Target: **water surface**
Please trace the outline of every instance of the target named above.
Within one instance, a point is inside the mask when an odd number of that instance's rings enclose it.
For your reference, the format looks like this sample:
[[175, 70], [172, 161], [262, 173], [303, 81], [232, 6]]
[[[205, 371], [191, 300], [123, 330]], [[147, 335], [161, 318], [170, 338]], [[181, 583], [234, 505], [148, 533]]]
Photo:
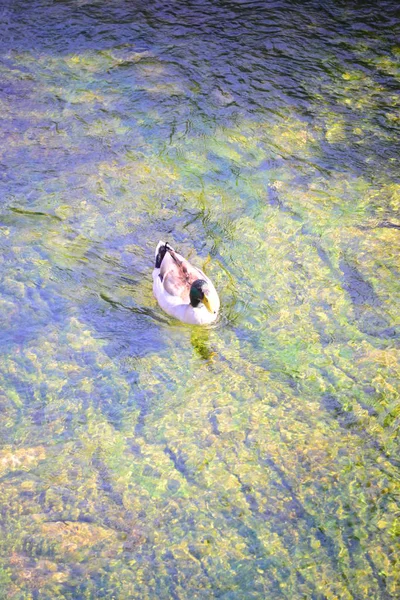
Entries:
[[[3, 0], [0, 9], [1, 208], [0, 217], [0, 413], [0, 593], [5, 599], [210, 599], [391, 599], [399, 595], [399, 278], [399, 25], [396, 2], [381, 2], [378, 10], [367, 3], [319, 2], [170, 1]], [[162, 313], [152, 297], [151, 280], [154, 248], [159, 238], [166, 239], [212, 277], [222, 297], [222, 315], [217, 327], [206, 330], [180, 325]]]

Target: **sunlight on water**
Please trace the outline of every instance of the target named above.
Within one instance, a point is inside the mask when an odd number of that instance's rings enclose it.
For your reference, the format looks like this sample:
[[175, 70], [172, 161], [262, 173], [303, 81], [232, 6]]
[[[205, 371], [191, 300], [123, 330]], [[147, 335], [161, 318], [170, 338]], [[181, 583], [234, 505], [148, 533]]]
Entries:
[[[201, 2], [142, 3], [125, 0], [4, 0], [0, 10], [0, 105], [2, 117], [0, 244], [1, 387], [0, 596], [13, 600], [103, 598], [112, 599], [389, 599], [399, 595], [399, 239], [400, 231], [399, 130], [399, 56], [397, 2], [382, 2], [379, 10], [343, 2]], [[223, 303], [218, 324], [204, 329], [182, 325], [162, 313], [153, 299], [151, 273], [157, 240], [166, 239], [213, 279]]]

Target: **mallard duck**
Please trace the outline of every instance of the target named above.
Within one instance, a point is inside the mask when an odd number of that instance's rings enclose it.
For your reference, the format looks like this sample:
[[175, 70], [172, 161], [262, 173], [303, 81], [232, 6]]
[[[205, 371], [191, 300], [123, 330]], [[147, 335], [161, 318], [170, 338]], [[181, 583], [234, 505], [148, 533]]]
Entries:
[[218, 295], [210, 279], [198, 268], [193, 266], [167, 243], [160, 241], [157, 246], [155, 253], [155, 267], [153, 271], [153, 292], [161, 308], [168, 314], [185, 323], [203, 325], [212, 323], [217, 319], [220, 303]]

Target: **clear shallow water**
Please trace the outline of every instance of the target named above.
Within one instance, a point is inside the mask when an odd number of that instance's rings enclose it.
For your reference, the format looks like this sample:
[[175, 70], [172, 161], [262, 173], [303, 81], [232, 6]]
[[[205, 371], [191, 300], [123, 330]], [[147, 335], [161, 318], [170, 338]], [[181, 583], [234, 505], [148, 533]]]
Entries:
[[[399, 481], [399, 146], [399, 44], [395, 2], [382, 2], [379, 9], [342, 2], [153, 2], [3, 2], [1, 6], [1, 113], [0, 316], [1, 320], [0, 587], [2, 598], [273, 599], [382, 599], [398, 597]], [[154, 247], [159, 238], [167, 239], [213, 277], [224, 305], [219, 325], [207, 331], [180, 325], [162, 315], [151, 295], [151, 273]]]

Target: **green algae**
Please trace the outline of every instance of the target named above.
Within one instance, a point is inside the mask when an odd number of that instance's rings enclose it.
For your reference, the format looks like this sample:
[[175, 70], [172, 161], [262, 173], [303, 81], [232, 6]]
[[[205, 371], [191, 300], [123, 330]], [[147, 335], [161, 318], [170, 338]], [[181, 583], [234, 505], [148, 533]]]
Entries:
[[[315, 119], [306, 120], [296, 105], [283, 102], [279, 110], [236, 111], [237, 91], [207, 84], [211, 64], [206, 62], [197, 82], [155, 52], [131, 46], [66, 53], [11, 52], [1, 74], [10, 85], [25, 86], [26, 101], [1, 100], [6, 122], [27, 121], [21, 135], [7, 129], [7, 151], [2, 156], [18, 179], [8, 184], [1, 220], [1, 271], [0, 308], [5, 339], [0, 374], [1, 487], [0, 588], [3, 597], [25, 600], [37, 598], [213, 598], [396, 598], [398, 593], [399, 484], [398, 479], [399, 382], [398, 323], [399, 187], [385, 158], [386, 144], [395, 140], [395, 131], [377, 119], [383, 102], [394, 112], [397, 104], [375, 72], [396, 77], [398, 53], [373, 55], [368, 44], [356, 49], [360, 56], [369, 55], [368, 72], [334, 61], [327, 79], [303, 81]], [[222, 318], [215, 328], [203, 330], [181, 326], [161, 313], [151, 293], [151, 272], [155, 242], [166, 238], [214, 279], [222, 300]], [[195, 103], [206, 89], [210, 91], [207, 115]], [[359, 168], [360, 146], [376, 166], [365, 160]], [[346, 148], [356, 153], [353, 169]], [[227, 117], [214, 110], [233, 110]]]

